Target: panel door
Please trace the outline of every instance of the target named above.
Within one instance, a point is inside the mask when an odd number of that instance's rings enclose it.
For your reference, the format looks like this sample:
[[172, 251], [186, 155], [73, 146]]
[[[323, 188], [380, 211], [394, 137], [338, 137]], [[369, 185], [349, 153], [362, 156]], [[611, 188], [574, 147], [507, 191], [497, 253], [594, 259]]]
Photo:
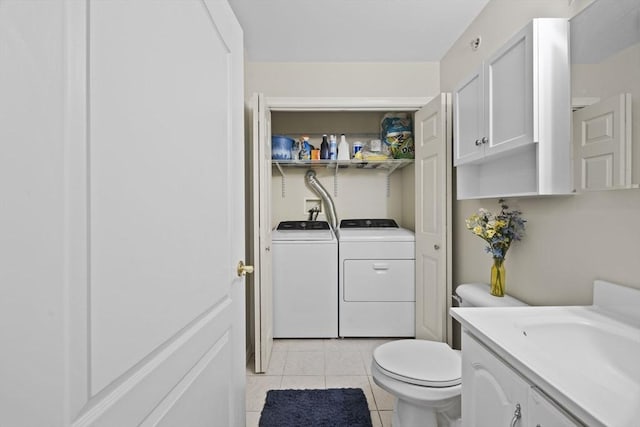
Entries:
[[454, 165], [461, 164], [482, 158], [484, 154], [484, 149], [481, 138], [486, 137], [484, 111], [484, 75], [483, 68], [480, 67], [467, 78], [460, 83], [453, 93], [454, 121]]
[[532, 25], [530, 24], [517, 34], [490, 58], [485, 61], [485, 96], [484, 101], [486, 130], [485, 155], [495, 153], [533, 142], [533, 41]]
[[451, 208], [451, 94], [441, 94], [415, 114], [416, 152], [415, 168], [416, 174], [416, 225], [415, 229], [416, 245], [416, 337], [438, 341], [451, 341], [451, 321], [448, 314], [451, 298], [451, 240], [450, 236]]
[[534, 427], [578, 427], [583, 425], [548, 398], [536, 387], [532, 387], [529, 391], [528, 407], [528, 425]]
[[254, 94], [252, 100], [252, 148], [254, 155], [254, 160], [252, 165], [254, 186], [252, 215], [254, 219], [252, 223], [254, 252], [254, 262], [257, 268], [253, 284], [253, 306], [254, 362], [255, 373], [264, 373], [268, 369], [273, 342], [273, 295], [272, 272], [271, 233], [271, 133], [270, 126], [271, 118], [270, 111], [266, 104], [264, 94]]
[[578, 191], [586, 191], [622, 188], [627, 188], [631, 186], [631, 94], [620, 94], [573, 112], [573, 119], [574, 181]]
[[5, 82], [16, 91], [0, 98], [1, 109], [12, 113], [8, 136], [15, 139], [8, 157], [15, 166], [2, 164], [3, 182], [13, 182], [7, 219], [12, 228], [22, 230], [15, 250], [0, 242], [2, 258], [21, 268], [3, 269], [2, 283], [11, 284], [11, 309], [0, 309], [1, 325], [15, 325], [1, 354], [0, 366], [11, 368], [11, 376], [2, 372], [0, 426], [131, 426], [136, 425], [235, 426], [244, 424], [244, 280], [236, 276], [236, 264], [244, 257], [243, 78], [242, 32], [226, 1], [97, 1], [3, 2], [0, 8], [0, 39]]
[[464, 386], [462, 390], [462, 427], [511, 426], [524, 426], [527, 419], [527, 404], [529, 385], [514, 371], [491, 353], [464, 330], [462, 345], [462, 379]]

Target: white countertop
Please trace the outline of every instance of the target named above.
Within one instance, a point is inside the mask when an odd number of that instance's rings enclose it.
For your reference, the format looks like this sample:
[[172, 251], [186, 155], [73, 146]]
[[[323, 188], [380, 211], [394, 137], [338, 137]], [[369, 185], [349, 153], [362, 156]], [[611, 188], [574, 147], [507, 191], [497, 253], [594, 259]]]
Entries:
[[582, 307], [510, 307], [488, 308], [452, 308], [451, 313], [469, 333], [484, 343], [498, 355], [572, 414], [589, 426], [623, 427], [640, 425], [640, 328], [634, 323], [594, 306]]

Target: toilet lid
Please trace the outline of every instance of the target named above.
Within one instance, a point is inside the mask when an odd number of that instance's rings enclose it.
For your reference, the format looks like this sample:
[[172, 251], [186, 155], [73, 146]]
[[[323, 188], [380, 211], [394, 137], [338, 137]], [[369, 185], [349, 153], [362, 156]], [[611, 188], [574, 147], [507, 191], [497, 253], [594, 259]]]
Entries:
[[445, 343], [421, 340], [401, 340], [387, 343], [375, 348], [373, 355], [373, 360], [382, 371], [389, 376], [398, 380], [413, 384], [430, 387], [449, 387], [461, 384], [461, 361], [460, 352], [452, 349]]

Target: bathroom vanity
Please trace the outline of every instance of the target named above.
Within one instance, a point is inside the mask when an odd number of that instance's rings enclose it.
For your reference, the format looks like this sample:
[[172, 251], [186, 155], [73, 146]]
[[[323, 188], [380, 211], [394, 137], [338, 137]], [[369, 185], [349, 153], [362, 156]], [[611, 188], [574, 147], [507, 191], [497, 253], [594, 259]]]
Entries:
[[455, 308], [451, 310], [453, 317], [461, 322], [463, 329], [462, 352], [462, 423], [463, 427], [482, 426], [554, 427], [582, 425], [616, 427], [636, 425], [640, 415], [640, 346], [640, 291], [597, 280], [594, 284], [594, 305], [582, 307], [517, 307], [495, 308]]

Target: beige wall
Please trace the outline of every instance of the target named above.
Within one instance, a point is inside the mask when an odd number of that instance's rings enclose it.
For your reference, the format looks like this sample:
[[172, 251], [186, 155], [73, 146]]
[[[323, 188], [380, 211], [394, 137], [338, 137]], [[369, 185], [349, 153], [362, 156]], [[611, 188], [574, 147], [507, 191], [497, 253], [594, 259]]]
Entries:
[[286, 97], [426, 97], [434, 96], [440, 92], [439, 62], [393, 63], [293, 63], [249, 62], [245, 66], [245, 94], [248, 99], [253, 93], [260, 92], [267, 96]]
[[[331, 196], [334, 202], [339, 219], [356, 218], [392, 218], [406, 228], [413, 229], [413, 223], [404, 222], [402, 185], [403, 179], [402, 173], [395, 173], [390, 176], [390, 186], [391, 190], [387, 198], [387, 175], [385, 171], [356, 169], [340, 170], [336, 178], [333, 170], [321, 168], [316, 170], [318, 180]], [[282, 178], [276, 168], [273, 172], [272, 199], [272, 226], [283, 220], [297, 220], [306, 219], [308, 214], [305, 209], [305, 199], [320, 199], [317, 195], [311, 191], [305, 182], [306, 169], [289, 168], [284, 170], [285, 174], [285, 195], [281, 190]], [[318, 217], [319, 220], [327, 220], [323, 211]], [[337, 182], [337, 194], [333, 192]]]
[[[589, 304], [592, 297], [591, 286], [594, 279], [603, 278], [640, 288], [640, 264], [637, 260], [640, 249], [640, 189], [582, 194], [565, 197], [541, 198], [526, 198], [508, 201], [512, 206], [520, 208], [529, 222], [525, 239], [511, 249], [507, 258], [507, 292], [532, 304]], [[246, 63], [246, 95], [261, 92], [268, 96], [433, 96], [441, 91], [450, 91], [487, 56], [534, 17], [571, 17], [592, 0], [559, 1], [555, 0], [492, 0], [443, 58], [440, 64], [434, 63], [346, 63], [337, 64], [317, 63]], [[454, 202], [454, 284], [475, 281], [487, 281], [491, 259], [483, 250], [483, 242], [464, 229], [464, 219], [481, 207], [497, 209], [497, 199]], [[374, 174], [364, 184], [358, 176], [348, 172], [339, 178], [337, 204], [342, 212], [341, 216], [359, 216], [365, 199], [376, 214], [397, 215], [397, 209], [389, 205], [374, 207], [377, 203], [369, 192], [371, 188], [379, 188], [384, 182]], [[289, 205], [296, 216], [301, 215], [300, 200], [314, 195], [301, 186], [302, 177], [287, 182], [288, 189], [286, 198], [292, 198], [273, 210], [280, 217]], [[407, 189], [409, 167], [392, 180], [392, 198]], [[406, 223], [413, 220], [411, 198], [404, 196], [399, 219]], [[333, 194], [333, 177], [321, 173], [319, 177], [328, 190]], [[468, 43], [477, 36], [482, 38], [481, 47], [474, 53]], [[280, 181], [274, 177], [274, 198], [280, 197]], [[637, 160], [640, 147], [636, 136], [633, 149]], [[360, 194], [349, 199], [348, 194]]]
[[[439, 62], [419, 63], [265, 63], [245, 62], [246, 82], [245, 94], [249, 99], [253, 93], [262, 93], [269, 97], [433, 97], [439, 93]], [[394, 218], [405, 228], [414, 229], [414, 168], [410, 166], [391, 175], [389, 181], [385, 171], [351, 169], [339, 171], [337, 179], [337, 196], [334, 192], [334, 172], [318, 169], [318, 179], [332, 196], [340, 219], [369, 217]], [[318, 197], [306, 186], [304, 179], [304, 169], [284, 169], [286, 189], [282, 196], [282, 178], [278, 170], [274, 168], [272, 184], [272, 225], [277, 225], [278, 221], [306, 218], [305, 199]], [[308, 132], [320, 132], [311, 123], [306, 131], [291, 125], [285, 126], [292, 135]], [[337, 133], [345, 132], [351, 144], [355, 140], [350, 137], [347, 124], [342, 123], [335, 129]], [[283, 126], [274, 120], [274, 133]], [[374, 119], [379, 123], [382, 112]], [[378, 132], [376, 123], [371, 132]], [[297, 117], [299, 127], [303, 125]], [[317, 218], [324, 219], [324, 213]]]
[[[590, 304], [592, 299], [592, 283], [595, 278], [607, 279], [640, 289], [640, 227], [637, 222], [640, 217], [640, 190], [622, 190], [620, 191], [596, 192], [563, 197], [509, 199], [509, 204], [522, 210], [528, 222], [525, 239], [511, 248], [506, 260], [507, 280], [507, 292], [529, 303], [538, 305], [575, 304]], [[534, 1], [492, 0], [441, 61], [441, 90], [450, 92], [457, 82], [479, 65], [480, 61], [534, 17], [570, 17], [587, 4], [588, 0], [575, 0], [570, 7], [566, 1]], [[496, 199], [454, 202], [454, 266], [454, 286], [460, 283], [488, 280], [491, 259], [484, 251], [484, 242], [465, 229], [463, 220], [481, 207], [494, 210], [499, 207]], [[468, 42], [476, 36], [481, 36], [483, 41], [479, 50], [473, 53]], [[640, 147], [636, 139], [633, 150], [639, 152]]]

